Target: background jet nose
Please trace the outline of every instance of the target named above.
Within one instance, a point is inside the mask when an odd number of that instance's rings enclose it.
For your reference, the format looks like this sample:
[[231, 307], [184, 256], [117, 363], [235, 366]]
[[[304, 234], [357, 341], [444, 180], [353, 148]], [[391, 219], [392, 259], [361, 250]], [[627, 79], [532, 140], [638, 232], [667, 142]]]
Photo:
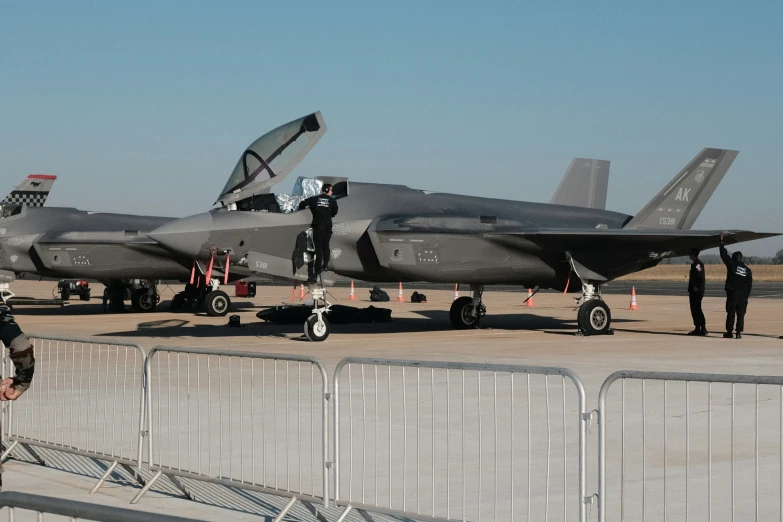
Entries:
[[204, 246], [208, 241], [212, 224], [211, 214], [200, 214], [180, 219], [174, 220], [150, 232], [147, 236], [171, 251], [190, 257], [197, 257], [203, 252]]

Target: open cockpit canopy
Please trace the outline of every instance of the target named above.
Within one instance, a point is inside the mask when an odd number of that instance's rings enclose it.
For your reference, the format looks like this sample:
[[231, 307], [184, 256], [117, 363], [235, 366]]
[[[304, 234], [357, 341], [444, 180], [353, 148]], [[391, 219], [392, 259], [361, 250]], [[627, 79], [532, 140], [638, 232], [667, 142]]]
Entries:
[[269, 193], [271, 186], [283, 180], [309, 152], [326, 131], [326, 127], [320, 112], [315, 112], [274, 129], [257, 139], [244, 151], [221, 193], [216, 203], [226, 206], [256, 195]]

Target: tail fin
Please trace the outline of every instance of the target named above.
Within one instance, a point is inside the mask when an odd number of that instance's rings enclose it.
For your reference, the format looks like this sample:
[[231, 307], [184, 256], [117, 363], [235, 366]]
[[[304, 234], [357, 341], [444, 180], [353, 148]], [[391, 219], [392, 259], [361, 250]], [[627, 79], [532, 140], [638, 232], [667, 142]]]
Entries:
[[24, 206], [39, 207], [43, 206], [57, 177], [52, 175], [36, 174], [31, 174], [20, 183], [2, 202], [2, 204], [7, 204]]
[[610, 161], [582, 158], [574, 158], [564, 176], [551, 201], [552, 204], [573, 206], [598, 209], [605, 209], [607, 193]]
[[740, 152], [731, 150], [705, 148], [654, 198], [623, 228], [630, 229], [689, 230], [738, 154]]

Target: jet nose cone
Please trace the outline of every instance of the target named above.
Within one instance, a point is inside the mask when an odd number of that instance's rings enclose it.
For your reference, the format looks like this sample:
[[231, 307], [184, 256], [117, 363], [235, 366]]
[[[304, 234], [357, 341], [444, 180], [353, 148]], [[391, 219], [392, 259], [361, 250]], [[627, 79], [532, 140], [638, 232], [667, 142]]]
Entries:
[[148, 233], [147, 236], [160, 244], [165, 248], [171, 251], [194, 258], [200, 255], [209, 239], [212, 222], [210, 214], [201, 214], [174, 220]]

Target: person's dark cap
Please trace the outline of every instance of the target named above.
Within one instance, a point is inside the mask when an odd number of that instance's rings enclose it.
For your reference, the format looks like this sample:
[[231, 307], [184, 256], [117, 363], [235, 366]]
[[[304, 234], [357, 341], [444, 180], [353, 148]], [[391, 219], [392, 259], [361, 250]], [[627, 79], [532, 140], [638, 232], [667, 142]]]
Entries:
[[325, 183], [322, 187], [322, 193], [326, 193], [330, 191], [332, 189], [332, 185], [328, 183]]
[[700, 252], [699, 249], [695, 248], [691, 248], [693, 249], [690, 249], [689, 254], [692, 255], [698, 256]]

